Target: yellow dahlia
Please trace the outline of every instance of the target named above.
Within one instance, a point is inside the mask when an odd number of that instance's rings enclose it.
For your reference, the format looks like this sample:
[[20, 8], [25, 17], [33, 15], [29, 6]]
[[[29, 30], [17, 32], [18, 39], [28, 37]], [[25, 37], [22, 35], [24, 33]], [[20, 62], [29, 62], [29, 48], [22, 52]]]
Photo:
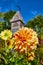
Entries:
[[28, 58], [29, 61], [33, 61], [34, 59], [35, 58], [31, 56], [29, 57]]
[[9, 39], [7, 44], [9, 49], [12, 49], [13, 48], [13, 44], [14, 42], [13, 38], [11, 39]]
[[30, 50], [35, 50], [37, 47], [38, 42], [38, 38], [36, 33], [33, 29], [24, 27], [20, 28], [17, 32], [14, 33], [14, 38], [15, 42], [14, 45], [14, 49], [21, 53], [22, 52], [28, 53]]
[[34, 56], [34, 52], [30, 52], [27, 58], [29, 61], [32, 60], [34, 60], [35, 54]]
[[7, 40], [11, 38], [12, 36], [12, 32], [9, 30], [5, 30], [3, 31], [2, 31], [0, 35], [3, 40]]

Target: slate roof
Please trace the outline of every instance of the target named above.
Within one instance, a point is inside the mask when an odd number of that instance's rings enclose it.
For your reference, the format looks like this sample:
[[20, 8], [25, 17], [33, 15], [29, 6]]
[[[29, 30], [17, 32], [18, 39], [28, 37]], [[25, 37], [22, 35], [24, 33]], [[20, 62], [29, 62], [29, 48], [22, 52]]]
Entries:
[[10, 21], [10, 22], [14, 22], [19, 20], [23, 23], [24, 23], [23, 20], [23, 19], [19, 11], [17, 11], [15, 15], [14, 15]]

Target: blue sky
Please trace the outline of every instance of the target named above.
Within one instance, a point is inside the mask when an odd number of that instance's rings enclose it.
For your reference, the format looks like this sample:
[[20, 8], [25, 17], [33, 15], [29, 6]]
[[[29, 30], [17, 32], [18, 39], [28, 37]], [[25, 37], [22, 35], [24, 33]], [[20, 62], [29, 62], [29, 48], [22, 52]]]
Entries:
[[0, 0], [0, 12], [6, 12], [10, 10], [18, 11], [16, 10], [18, 10], [17, 5], [21, 6], [20, 7], [20, 12], [25, 22], [25, 23], [29, 20], [33, 18], [39, 14], [42, 14], [43, 16], [43, 0]]

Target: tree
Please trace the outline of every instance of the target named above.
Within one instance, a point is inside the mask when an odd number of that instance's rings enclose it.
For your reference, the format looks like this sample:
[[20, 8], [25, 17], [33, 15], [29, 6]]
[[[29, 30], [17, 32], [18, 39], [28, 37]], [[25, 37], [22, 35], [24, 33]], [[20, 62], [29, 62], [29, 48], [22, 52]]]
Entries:
[[11, 25], [10, 20], [16, 12], [11, 10], [10, 11], [5, 13], [3, 19], [4, 17], [4, 19], [6, 22], [6, 28], [9, 29], [11, 28]]
[[16, 12], [11, 10], [10, 11], [5, 13], [1, 12], [0, 13], [0, 32], [5, 29], [11, 29], [11, 25], [10, 20], [13, 16], [13, 14], [14, 16]]
[[42, 33], [43, 29], [42, 30], [43, 26], [43, 16], [41, 15], [39, 15], [33, 19], [29, 21], [28, 22], [26, 25], [28, 27], [32, 28], [37, 32], [39, 37], [43, 34]]
[[0, 32], [4, 30], [5, 28], [5, 24], [6, 26], [5, 22], [0, 22]]

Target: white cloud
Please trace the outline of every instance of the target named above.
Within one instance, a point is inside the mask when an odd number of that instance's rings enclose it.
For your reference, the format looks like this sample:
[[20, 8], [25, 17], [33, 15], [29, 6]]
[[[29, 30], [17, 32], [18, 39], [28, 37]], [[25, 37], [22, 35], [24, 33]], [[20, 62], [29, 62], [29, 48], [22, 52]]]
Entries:
[[37, 13], [37, 11], [32, 11], [31, 13], [34, 15], [38, 14]]

